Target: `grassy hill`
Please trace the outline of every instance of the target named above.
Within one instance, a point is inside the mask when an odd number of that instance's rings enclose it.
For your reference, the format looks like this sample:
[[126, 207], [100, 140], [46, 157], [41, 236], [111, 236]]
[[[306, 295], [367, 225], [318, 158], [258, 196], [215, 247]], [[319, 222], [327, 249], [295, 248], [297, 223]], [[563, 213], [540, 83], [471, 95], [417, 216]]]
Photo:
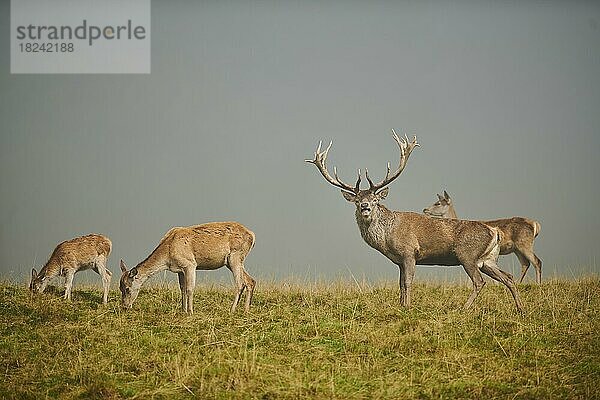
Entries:
[[234, 289], [221, 287], [197, 287], [195, 297], [195, 314], [190, 317], [179, 312], [179, 289], [163, 285], [144, 289], [131, 311], [120, 310], [118, 292], [111, 292], [109, 306], [102, 306], [100, 289], [75, 287], [71, 303], [63, 300], [57, 290], [32, 298], [25, 287], [7, 283], [0, 284], [0, 366], [3, 376], [0, 382], [0, 398], [57, 398], [308, 398], [600, 398], [600, 279], [596, 277], [577, 280], [545, 282], [542, 286], [520, 285], [519, 290], [527, 310], [523, 317], [515, 313], [513, 300], [505, 288], [488, 283], [470, 311], [460, 310], [471, 288], [452, 284], [421, 284], [414, 287], [413, 306], [409, 311], [399, 306], [396, 284], [360, 287], [352, 284], [311, 285], [259, 284], [250, 314], [229, 314]]

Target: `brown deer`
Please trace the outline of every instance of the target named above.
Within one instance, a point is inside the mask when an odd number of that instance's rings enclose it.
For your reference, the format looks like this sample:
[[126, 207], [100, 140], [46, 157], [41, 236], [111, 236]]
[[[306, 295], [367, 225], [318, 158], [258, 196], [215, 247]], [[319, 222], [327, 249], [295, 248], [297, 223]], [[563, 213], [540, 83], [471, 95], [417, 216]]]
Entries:
[[365, 190], [360, 190], [361, 176], [360, 169], [355, 186], [351, 186], [341, 181], [335, 168], [333, 177], [328, 171], [326, 161], [332, 143], [322, 152], [320, 143], [312, 160], [304, 161], [314, 164], [327, 182], [340, 189], [344, 198], [356, 206], [355, 215], [361, 235], [367, 244], [380, 252], [399, 267], [400, 300], [403, 306], [410, 307], [411, 289], [416, 265], [442, 265], [447, 266], [462, 265], [473, 283], [473, 289], [464, 307], [469, 309], [485, 284], [480, 271], [505, 285], [511, 292], [518, 310], [522, 312], [522, 306], [512, 276], [497, 267], [496, 262], [498, 256], [501, 232], [480, 222], [432, 218], [418, 213], [391, 211], [380, 203], [388, 194], [388, 185], [401, 174], [413, 149], [418, 145], [415, 137], [410, 143], [406, 136], [401, 140], [392, 129], [393, 137], [400, 150], [400, 159], [398, 168], [390, 175], [390, 166], [388, 162], [386, 177], [381, 182], [374, 184], [370, 178], [367, 169], [365, 175], [370, 187]]
[[101, 276], [103, 287], [103, 304], [107, 304], [110, 283], [112, 274], [106, 267], [106, 263], [112, 248], [112, 243], [107, 237], [99, 234], [90, 234], [65, 241], [57, 245], [49, 259], [41, 269], [39, 273], [33, 267], [29, 288], [34, 293], [42, 293], [50, 281], [56, 277], [61, 276], [65, 278], [65, 291], [64, 298], [70, 300], [72, 291], [73, 279], [76, 272], [82, 271], [88, 269], [92, 269]]
[[[541, 285], [542, 266], [542, 262], [534, 252], [533, 248], [535, 238], [540, 234], [541, 226], [539, 222], [528, 218], [520, 217], [511, 217], [513, 218], [481, 221], [488, 225], [502, 230], [503, 234], [503, 239], [500, 246], [500, 255], [515, 253], [522, 267], [521, 276], [519, 282], [521, 284], [531, 264], [534, 266], [536, 273], [536, 282]], [[439, 200], [423, 210], [425, 214], [433, 217], [457, 219], [457, 215], [454, 208], [452, 200], [445, 190], [443, 195], [437, 195]]]
[[215, 270], [227, 265], [234, 277], [237, 290], [231, 311], [235, 311], [244, 289], [248, 289], [245, 305], [245, 312], [249, 311], [255, 285], [255, 280], [245, 271], [244, 262], [255, 242], [255, 236], [253, 232], [237, 222], [213, 222], [204, 224], [185, 227], [174, 227], [167, 232], [152, 253], [144, 260], [128, 271], [122, 259], [120, 265], [122, 273], [120, 280], [120, 288], [122, 296], [122, 303], [124, 307], [131, 308], [139, 293], [142, 286], [147, 279], [158, 272], [166, 270], [177, 273], [182, 297], [181, 303], [183, 311], [193, 314], [193, 295], [197, 270]]

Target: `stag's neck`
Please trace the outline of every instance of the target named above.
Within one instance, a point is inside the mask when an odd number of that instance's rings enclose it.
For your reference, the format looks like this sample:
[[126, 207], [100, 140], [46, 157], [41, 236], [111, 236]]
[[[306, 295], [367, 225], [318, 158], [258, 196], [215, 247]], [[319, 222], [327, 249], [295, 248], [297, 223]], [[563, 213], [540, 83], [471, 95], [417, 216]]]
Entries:
[[358, 209], [355, 214], [361, 235], [367, 244], [378, 250], [382, 250], [385, 246], [386, 238], [391, 228], [394, 216], [392, 211], [388, 210], [384, 205], [379, 205], [371, 212], [371, 217], [368, 221], [363, 217]]

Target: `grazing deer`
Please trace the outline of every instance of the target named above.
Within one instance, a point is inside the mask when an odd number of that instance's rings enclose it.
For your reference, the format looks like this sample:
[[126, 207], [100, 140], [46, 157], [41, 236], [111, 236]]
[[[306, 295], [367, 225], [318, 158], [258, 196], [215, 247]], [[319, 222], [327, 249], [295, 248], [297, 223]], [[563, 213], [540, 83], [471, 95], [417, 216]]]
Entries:
[[230, 312], [234, 312], [245, 288], [248, 288], [245, 305], [245, 312], [249, 311], [255, 285], [255, 280], [244, 270], [244, 261], [255, 242], [255, 236], [253, 232], [237, 222], [215, 222], [185, 227], [174, 227], [167, 232], [152, 253], [143, 261], [128, 271], [122, 259], [120, 265], [122, 273], [120, 280], [120, 288], [122, 295], [122, 303], [124, 307], [131, 308], [138, 295], [142, 285], [151, 276], [161, 271], [168, 270], [178, 274], [180, 288], [182, 296], [182, 309], [186, 312], [193, 313], [193, 295], [196, 277], [196, 270], [215, 270], [227, 265], [233, 274], [237, 290]]
[[106, 267], [106, 263], [112, 248], [112, 243], [107, 237], [99, 234], [90, 234], [65, 241], [57, 245], [48, 261], [41, 269], [39, 273], [33, 268], [29, 287], [32, 292], [37, 293], [42, 293], [51, 279], [60, 276], [65, 277], [65, 291], [64, 298], [70, 300], [72, 291], [73, 279], [76, 272], [82, 271], [88, 269], [92, 269], [101, 276], [103, 287], [103, 304], [107, 304], [110, 283], [112, 274]]
[[[542, 262], [534, 252], [533, 248], [534, 244], [534, 240], [540, 232], [541, 227], [540, 223], [534, 220], [522, 217], [512, 217], [512, 218], [483, 221], [487, 225], [501, 229], [504, 235], [500, 247], [500, 255], [515, 253], [522, 267], [521, 275], [519, 283], [523, 281], [530, 265], [533, 265], [536, 271], [536, 282], [541, 285], [542, 266]], [[457, 215], [454, 208], [452, 200], [445, 190], [443, 196], [437, 194], [439, 200], [423, 210], [425, 214], [433, 217], [457, 219]]]
[[335, 168], [333, 177], [328, 171], [326, 161], [332, 143], [322, 152], [320, 143], [312, 160], [304, 161], [314, 164], [327, 182], [340, 189], [344, 198], [356, 206], [355, 215], [361, 235], [365, 242], [388, 258], [399, 267], [400, 300], [403, 306], [410, 307], [411, 289], [416, 265], [442, 265], [447, 266], [462, 265], [473, 283], [473, 289], [464, 307], [469, 309], [485, 284], [480, 271], [503, 284], [510, 290], [518, 310], [522, 312], [522, 306], [512, 276], [497, 267], [496, 262], [499, 252], [499, 243], [501, 239], [501, 232], [480, 222], [431, 218], [418, 213], [391, 211], [380, 203], [388, 194], [388, 185], [401, 174], [413, 149], [418, 145], [415, 137], [410, 143], [406, 136], [401, 140], [392, 129], [393, 137], [400, 149], [400, 159], [398, 168], [390, 175], [390, 164], [388, 163], [386, 177], [376, 185], [371, 180], [366, 169], [365, 176], [369, 183], [369, 189], [360, 190], [361, 174], [359, 169], [355, 187], [340, 181]]

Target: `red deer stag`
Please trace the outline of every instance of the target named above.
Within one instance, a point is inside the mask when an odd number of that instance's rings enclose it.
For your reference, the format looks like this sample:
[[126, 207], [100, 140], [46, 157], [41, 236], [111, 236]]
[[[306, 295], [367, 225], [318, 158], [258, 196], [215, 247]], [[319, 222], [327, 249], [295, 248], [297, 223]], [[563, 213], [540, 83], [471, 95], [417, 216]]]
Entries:
[[353, 187], [341, 181], [335, 168], [333, 177], [328, 171], [326, 164], [327, 156], [332, 144], [322, 151], [320, 142], [313, 159], [304, 161], [314, 164], [328, 183], [340, 189], [344, 198], [356, 206], [355, 215], [361, 235], [367, 244], [380, 252], [399, 267], [400, 300], [403, 306], [409, 307], [413, 279], [416, 265], [443, 265], [447, 266], [462, 265], [473, 283], [473, 289], [464, 307], [469, 309], [485, 284], [481, 272], [504, 284], [511, 292], [518, 310], [522, 312], [522, 307], [515, 284], [511, 275], [499, 269], [496, 264], [502, 232], [479, 222], [471, 221], [438, 219], [411, 212], [391, 211], [380, 203], [388, 194], [388, 185], [401, 174], [413, 149], [418, 145], [415, 137], [410, 143], [406, 136], [401, 140], [392, 129], [393, 137], [400, 149], [400, 160], [397, 169], [391, 174], [389, 162], [385, 178], [380, 183], [373, 183], [365, 169], [365, 176], [369, 183], [369, 189], [360, 190], [361, 176], [359, 169], [357, 182]]

